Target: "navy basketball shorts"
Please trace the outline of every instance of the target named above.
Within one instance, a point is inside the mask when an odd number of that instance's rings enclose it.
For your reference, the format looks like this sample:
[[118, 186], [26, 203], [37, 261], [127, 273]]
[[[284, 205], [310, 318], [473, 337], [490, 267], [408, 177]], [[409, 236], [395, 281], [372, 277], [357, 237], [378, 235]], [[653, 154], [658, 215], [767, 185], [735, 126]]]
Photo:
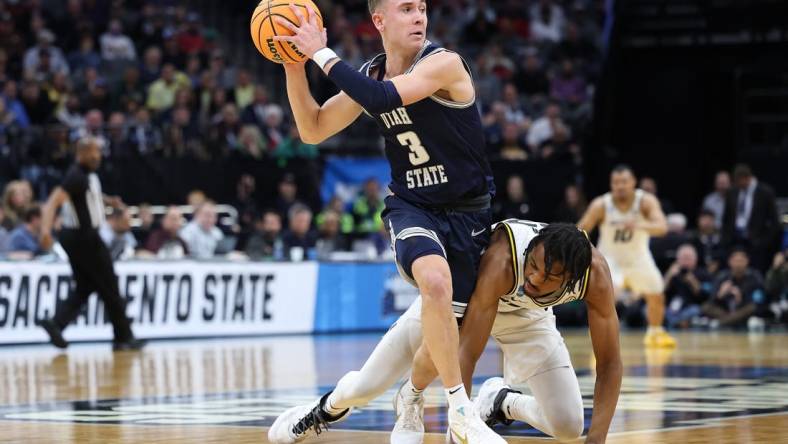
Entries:
[[489, 209], [474, 212], [440, 209], [430, 209], [412, 204], [394, 195], [385, 198], [385, 209], [382, 215], [384, 223], [390, 232], [398, 270], [401, 276], [412, 285], [417, 286], [412, 273], [412, 264], [418, 258], [433, 254], [440, 255], [447, 260], [451, 272], [453, 295], [453, 310], [456, 318], [462, 318], [475, 287], [481, 256], [489, 244], [491, 235], [491, 213]]

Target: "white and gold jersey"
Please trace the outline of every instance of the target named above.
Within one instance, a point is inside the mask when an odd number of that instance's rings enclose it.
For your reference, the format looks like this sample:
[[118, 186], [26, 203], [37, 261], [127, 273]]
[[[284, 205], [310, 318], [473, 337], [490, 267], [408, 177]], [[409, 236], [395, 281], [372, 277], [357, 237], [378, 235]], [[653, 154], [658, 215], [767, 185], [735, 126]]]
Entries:
[[524, 220], [509, 219], [493, 224], [493, 230], [502, 229], [506, 231], [513, 258], [512, 264], [514, 275], [511, 290], [500, 298], [498, 312], [510, 312], [523, 309], [542, 310], [546, 308], [584, 298], [590, 272], [590, 267], [586, 271], [584, 277], [578, 281], [574, 288], [565, 288], [560, 290], [556, 294], [537, 299], [532, 298], [526, 295], [523, 288], [525, 276], [524, 271], [527, 249], [531, 242], [547, 224]]
[[641, 261], [646, 258], [652, 257], [649, 248], [650, 235], [646, 230], [625, 228], [624, 223], [629, 222], [641, 223], [646, 220], [641, 211], [641, 205], [645, 191], [638, 189], [635, 193], [635, 197], [629, 209], [621, 210], [616, 206], [610, 193], [604, 194], [603, 199], [605, 210], [605, 216], [599, 227], [600, 232], [598, 247], [601, 253], [609, 260], [621, 266]]

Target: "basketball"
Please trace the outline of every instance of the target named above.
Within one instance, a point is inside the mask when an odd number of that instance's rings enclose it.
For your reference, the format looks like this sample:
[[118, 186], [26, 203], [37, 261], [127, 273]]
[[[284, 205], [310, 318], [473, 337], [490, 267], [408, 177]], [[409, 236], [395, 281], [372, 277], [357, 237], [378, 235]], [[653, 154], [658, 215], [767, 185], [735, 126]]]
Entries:
[[274, 41], [273, 37], [279, 35], [293, 35], [290, 30], [278, 24], [273, 18], [278, 17], [299, 26], [299, 19], [290, 8], [291, 3], [302, 10], [305, 17], [309, 16], [307, 7], [311, 7], [317, 16], [318, 25], [321, 29], [323, 25], [322, 15], [316, 5], [310, 0], [262, 0], [255, 9], [250, 22], [250, 31], [252, 40], [259, 52], [268, 59], [276, 63], [297, 63], [305, 60], [306, 56], [291, 42]]

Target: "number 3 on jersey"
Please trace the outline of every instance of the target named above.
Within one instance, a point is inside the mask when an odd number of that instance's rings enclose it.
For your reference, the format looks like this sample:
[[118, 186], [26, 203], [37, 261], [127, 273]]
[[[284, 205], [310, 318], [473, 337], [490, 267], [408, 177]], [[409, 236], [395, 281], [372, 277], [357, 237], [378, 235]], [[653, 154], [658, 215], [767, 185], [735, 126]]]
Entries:
[[417, 134], [411, 130], [397, 135], [398, 140], [402, 146], [409, 148], [410, 151], [409, 156], [410, 161], [413, 166], [417, 166], [426, 163], [430, 160], [430, 157]]

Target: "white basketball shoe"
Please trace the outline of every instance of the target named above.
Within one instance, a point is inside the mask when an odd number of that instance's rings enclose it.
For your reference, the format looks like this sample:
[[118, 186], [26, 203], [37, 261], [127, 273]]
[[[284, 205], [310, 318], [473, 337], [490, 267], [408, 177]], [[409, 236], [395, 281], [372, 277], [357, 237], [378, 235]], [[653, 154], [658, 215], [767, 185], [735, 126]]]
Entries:
[[404, 383], [398, 391], [393, 400], [396, 417], [396, 422], [391, 434], [390, 439], [390, 444], [422, 444], [425, 432], [423, 415], [424, 411], [424, 399], [423, 394], [419, 394], [403, 393]]
[[449, 432], [450, 442], [457, 444], [506, 444], [505, 440], [486, 425], [482, 420], [473, 403], [469, 403], [454, 409], [449, 408]]
[[521, 392], [512, 389], [504, 383], [503, 379], [499, 377], [491, 378], [484, 382], [474, 403], [475, 409], [479, 414], [481, 419], [490, 427], [498, 423], [509, 425], [514, 421], [507, 418], [502, 409], [504, 400], [509, 393], [513, 393], [520, 394]]
[[311, 436], [318, 436], [329, 428], [329, 424], [334, 424], [345, 420], [351, 413], [353, 409], [348, 409], [336, 417], [330, 417], [322, 408], [331, 392], [329, 392], [314, 403], [294, 407], [287, 410], [279, 416], [268, 431], [268, 439], [273, 444], [291, 444], [299, 442]]

